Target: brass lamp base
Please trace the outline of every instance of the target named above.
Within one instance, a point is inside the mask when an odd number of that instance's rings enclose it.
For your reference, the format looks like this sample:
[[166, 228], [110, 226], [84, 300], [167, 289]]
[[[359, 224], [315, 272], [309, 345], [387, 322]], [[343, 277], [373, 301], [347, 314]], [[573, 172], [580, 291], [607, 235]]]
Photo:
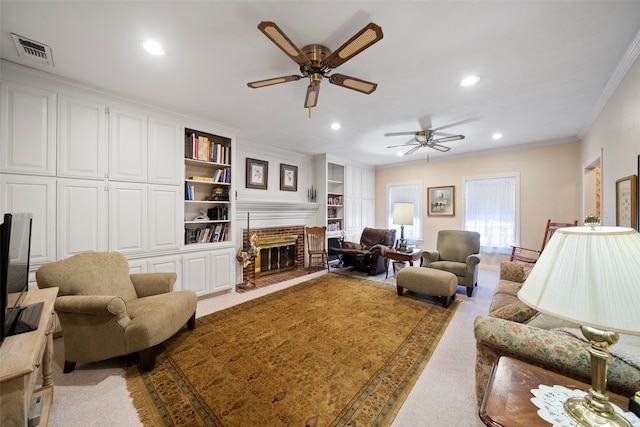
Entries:
[[589, 340], [591, 346], [588, 350], [591, 356], [592, 382], [592, 387], [586, 396], [569, 398], [564, 404], [565, 411], [579, 424], [586, 427], [632, 427], [630, 423], [615, 411], [607, 396], [606, 389], [608, 370], [608, 361], [612, 358], [607, 348], [619, 341], [619, 335], [615, 332], [602, 330], [587, 326], [581, 326], [582, 334]]
[[591, 401], [591, 395], [583, 397], [576, 397], [570, 398], [564, 403], [564, 407], [567, 413], [579, 424], [586, 427], [591, 427], [595, 426], [602, 427], [632, 427], [630, 423], [613, 409], [612, 405], [608, 401], [602, 402], [595, 402]]

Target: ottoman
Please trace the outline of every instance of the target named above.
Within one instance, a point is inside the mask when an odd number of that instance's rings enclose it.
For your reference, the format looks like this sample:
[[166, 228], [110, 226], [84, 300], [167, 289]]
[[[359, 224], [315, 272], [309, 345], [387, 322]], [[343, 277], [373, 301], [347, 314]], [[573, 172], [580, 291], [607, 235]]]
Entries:
[[450, 300], [454, 300], [458, 284], [457, 277], [452, 273], [436, 269], [414, 266], [402, 268], [397, 274], [396, 279], [398, 296], [402, 296], [405, 288], [414, 292], [435, 297], [439, 297], [443, 307], [448, 308]]

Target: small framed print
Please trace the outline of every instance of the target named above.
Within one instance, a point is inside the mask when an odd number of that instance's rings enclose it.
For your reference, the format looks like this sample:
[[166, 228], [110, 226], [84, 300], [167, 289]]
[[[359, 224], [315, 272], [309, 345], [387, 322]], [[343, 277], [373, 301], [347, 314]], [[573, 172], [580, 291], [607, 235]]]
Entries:
[[444, 186], [440, 187], [428, 187], [428, 216], [455, 216], [455, 186]]
[[636, 193], [637, 175], [633, 175], [616, 180], [616, 226], [630, 227], [636, 229], [637, 224], [636, 209], [637, 208], [636, 201], [637, 194]]
[[246, 158], [246, 188], [262, 189], [266, 190], [268, 181], [268, 162], [266, 161], [249, 158]]
[[298, 167], [296, 166], [284, 164], [280, 164], [280, 190], [285, 191], [297, 191], [298, 171]]

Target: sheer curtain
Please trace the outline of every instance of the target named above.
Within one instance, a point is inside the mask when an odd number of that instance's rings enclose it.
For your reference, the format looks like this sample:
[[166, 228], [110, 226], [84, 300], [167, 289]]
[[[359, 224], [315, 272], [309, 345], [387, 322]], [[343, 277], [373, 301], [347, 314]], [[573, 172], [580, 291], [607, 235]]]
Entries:
[[396, 229], [396, 238], [400, 239], [400, 225], [393, 224], [393, 205], [397, 202], [409, 202], [414, 204], [414, 216], [413, 225], [404, 225], [404, 235], [408, 244], [415, 244], [422, 239], [422, 216], [421, 199], [422, 187], [421, 183], [412, 183], [408, 184], [388, 185], [387, 229]]
[[481, 251], [488, 253], [510, 253], [511, 247], [516, 242], [518, 194], [517, 189], [518, 175], [507, 175], [482, 178], [465, 178], [465, 198], [464, 229], [481, 233]]

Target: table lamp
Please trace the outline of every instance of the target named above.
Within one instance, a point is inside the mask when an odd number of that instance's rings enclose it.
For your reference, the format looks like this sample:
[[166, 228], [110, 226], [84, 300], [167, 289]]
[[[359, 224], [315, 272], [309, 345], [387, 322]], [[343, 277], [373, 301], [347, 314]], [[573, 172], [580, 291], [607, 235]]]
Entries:
[[557, 230], [538, 259], [518, 294], [520, 300], [541, 312], [582, 325], [580, 329], [591, 345], [589, 352], [591, 356], [592, 386], [586, 396], [569, 398], [564, 404], [565, 411], [579, 424], [585, 426], [632, 426], [629, 422], [616, 412], [609, 402], [606, 393], [608, 362], [611, 357], [608, 348], [619, 340], [619, 333], [640, 335], [640, 246], [640, 233], [633, 229], [624, 227], [570, 227]]
[[396, 202], [393, 206], [393, 224], [401, 226], [401, 235], [399, 241], [399, 251], [407, 251], [407, 243], [404, 237], [404, 225], [413, 225], [414, 213], [414, 204], [406, 202]]

